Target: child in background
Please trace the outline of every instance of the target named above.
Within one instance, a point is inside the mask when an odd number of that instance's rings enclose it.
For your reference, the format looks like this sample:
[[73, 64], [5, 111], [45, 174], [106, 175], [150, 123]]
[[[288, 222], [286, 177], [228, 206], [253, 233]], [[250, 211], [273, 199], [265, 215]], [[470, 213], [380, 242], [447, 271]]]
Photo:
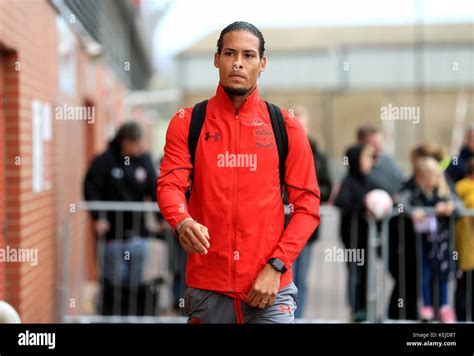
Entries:
[[[416, 233], [421, 235], [422, 282], [423, 298], [423, 306], [418, 314], [423, 321], [430, 321], [434, 319], [433, 299], [434, 275], [438, 276], [439, 303], [440, 307], [439, 314], [441, 321], [445, 323], [455, 322], [455, 316], [453, 308], [448, 303], [448, 282], [450, 267], [450, 217], [456, 208], [463, 209], [457, 206], [453, 194], [450, 190], [443, 173], [437, 161], [430, 157], [418, 159], [415, 166], [415, 184], [404, 191], [399, 199], [404, 211], [412, 216]], [[427, 214], [421, 207], [434, 207], [435, 215]]]
[[[459, 264], [460, 272], [458, 276], [456, 288], [456, 314], [459, 321], [474, 320], [474, 295], [473, 291], [474, 285], [474, 216], [467, 217], [467, 216], [458, 220], [456, 224], [456, 247], [459, 254]], [[474, 158], [471, 158], [466, 165], [465, 177], [457, 182], [455, 187], [457, 195], [463, 201], [465, 209], [474, 209]], [[471, 315], [468, 315], [469, 311], [468, 304], [470, 299], [470, 305]]]

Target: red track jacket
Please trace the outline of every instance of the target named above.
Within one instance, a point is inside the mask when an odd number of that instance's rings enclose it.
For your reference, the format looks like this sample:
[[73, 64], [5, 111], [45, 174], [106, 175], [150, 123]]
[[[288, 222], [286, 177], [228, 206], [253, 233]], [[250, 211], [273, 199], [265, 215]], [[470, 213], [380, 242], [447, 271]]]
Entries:
[[164, 157], [157, 182], [157, 197], [160, 210], [173, 229], [184, 218], [191, 217], [208, 228], [210, 237], [210, 247], [207, 255], [192, 253], [188, 255], [186, 284], [191, 287], [227, 293], [241, 294], [249, 292], [256, 277], [271, 257], [279, 258], [289, 270], [281, 276], [280, 289], [292, 282], [291, 266], [320, 221], [319, 212], [320, 196], [311, 149], [305, 133], [297, 119], [286, 110], [282, 110], [288, 134], [288, 153], [285, 170], [285, 180], [292, 214], [288, 226], [284, 230], [284, 208], [280, 194], [279, 159], [269, 114], [265, 102], [259, 98], [257, 87], [237, 111], [220, 84], [215, 95], [208, 101], [205, 120], [195, 154], [194, 179], [190, 201], [186, 207], [185, 192], [189, 185], [189, 176], [192, 167], [188, 147], [188, 137], [192, 108], [181, 109], [172, 119], [167, 131]]

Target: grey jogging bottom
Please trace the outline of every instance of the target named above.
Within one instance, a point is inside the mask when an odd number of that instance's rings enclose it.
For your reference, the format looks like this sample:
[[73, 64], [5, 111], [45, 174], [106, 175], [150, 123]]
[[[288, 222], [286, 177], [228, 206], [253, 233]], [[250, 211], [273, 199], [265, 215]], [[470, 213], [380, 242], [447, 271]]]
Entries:
[[297, 307], [296, 303], [297, 299], [298, 290], [295, 284], [292, 282], [280, 290], [277, 296], [275, 303], [262, 309], [251, 307], [246, 303], [222, 294], [212, 291], [188, 287], [186, 287], [184, 299], [185, 305], [185, 310], [188, 317], [188, 323], [294, 323], [294, 313]]

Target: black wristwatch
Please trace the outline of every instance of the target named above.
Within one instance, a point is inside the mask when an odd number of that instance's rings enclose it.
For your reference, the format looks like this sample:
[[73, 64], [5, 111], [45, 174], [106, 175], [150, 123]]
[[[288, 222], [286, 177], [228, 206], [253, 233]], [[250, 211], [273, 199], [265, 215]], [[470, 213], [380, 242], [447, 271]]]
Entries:
[[280, 259], [276, 258], [270, 258], [267, 263], [271, 265], [273, 269], [283, 274], [284, 273], [288, 270], [287, 269], [284, 264]]

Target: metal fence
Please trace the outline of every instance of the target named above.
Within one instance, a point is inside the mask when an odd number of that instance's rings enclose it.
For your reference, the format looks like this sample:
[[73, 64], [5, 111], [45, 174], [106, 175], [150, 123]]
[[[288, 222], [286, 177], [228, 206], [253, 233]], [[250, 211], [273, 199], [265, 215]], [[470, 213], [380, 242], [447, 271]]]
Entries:
[[[369, 227], [368, 262], [368, 321], [375, 322], [413, 321], [418, 319], [418, 313], [423, 305], [423, 253], [422, 243], [423, 236], [415, 227], [411, 216], [407, 214], [401, 214], [394, 210], [391, 216], [377, 223], [373, 218], [368, 218]], [[472, 322], [472, 268], [474, 268], [474, 209], [464, 209], [462, 211], [447, 217], [448, 247], [449, 258], [445, 262], [449, 264], [448, 283], [448, 304], [456, 309], [462, 320], [457, 321]], [[438, 311], [440, 306], [440, 269], [434, 261], [431, 281], [433, 304], [436, 315], [435, 319], [439, 318]], [[431, 207], [421, 207], [427, 217], [436, 217], [435, 210]], [[432, 252], [443, 253], [443, 249], [434, 238]], [[462, 264], [467, 265], [467, 259], [471, 259], [472, 266], [463, 270]], [[380, 255], [381, 268], [377, 268], [377, 259]], [[387, 287], [391, 279], [393, 286]]]
[[[146, 224], [154, 223], [152, 214], [158, 212], [157, 203], [135, 202], [81, 202], [74, 205], [74, 209], [68, 213], [65, 224], [64, 238], [60, 247], [62, 271], [59, 287], [59, 320], [65, 322], [181, 322], [185, 319], [169, 315], [173, 279], [171, 254], [174, 248], [174, 238], [168, 233], [161, 239], [157, 239], [152, 236], [140, 236], [142, 219], [139, 214], [144, 214]], [[105, 234], [95, 235], [92, 230], [83, 228], [91, 221], [89, 213], [97, 211], [98, 217], [104, 219], [107, 214], [114, 214], [114, 240], [107, 239]], [[126, 239], [123, 226], [124, 214], [133, 215], [132, 237]], [[91, 263], [97, 272], [95, 278], [90, 278]], [[92, 249], [88, 246], [93, 239]]]
[[[107, 322], [178, 323], [186, 321], [181, 303], [184, 284], [185, 254], [170, 231], [160, 241], [151, 237], [144, 241], [135, 239], [124, 240], [121, 225], [124, 213], [150, 215], [159, 211], [155, 203], [93, 202], [82, 202], [75, 205], [75, 209], [67, 217], [64, 236], [60, 248], [62, 274], [58, 283], [59, 317], [60, 322]], [[393, 215], [379, 222], [370, 217], [366, 219], [368, 231], [366, 248], [362, 249], [365, 280], [367, 322], [388, 322], [416, 320], [421, 298], [420, 236], [415, 234], [415, 242], [407, 243], [406, 227], [411, 221], [405, 216], [401, 217], [394, 211]], [[338, 208], [323, 205], [320, 210], [321, 220], [319, 237], [311, 246], [308, 272], [306, 276], [306, 301], [303, 315], [299, 322], [349, 322], [351, 314], [350, 304], [356, 288], [351, 273], [358, 267], [357, 263], [349, 263], [347, 251], [351, 246], [344, 246], [339, 237], [340, 218]], [[110, 249], [104, 236], [98, 236], [95, 243], [96, 251], [94, 257], [88, 245], [93, 235], [84, 228], [91, 220], [89, 214], [95, 210], [102, 218], [106, 214], [115, 214], [115, 233], [118, 243]], [[466, 321], [471, 321], [472, 295], [471, 271], [467, 271], [468, 277], [465, 291]], [[103, 299], [104, 287], [115, 276], [122, 276], [107, 288], [112, 305], [108, 312], [104, 313]], [[472, 240], [473, 232], [471, 222], [474, 218], [474, 210], [465, 210], [463, 218], [469, 217], [467, 233]], [[456, 220], [451, 218], [451, 250], [455, 252]], [[87, 264], [94, 261], [100, 274], [92, 279]], [[358, 227], [351, 223], [354, 239], [364, 238], [357, 235]], [[138, 284], [134, 275], [145, 275], [146, 279]], [[453, 272], [459, 271], [455, 258], [451, 260]], [[134, 229], [139, 230], [140, 218], [134, 218]], [[115, 253], [121, 262], [109, 265]], [[454, 277], [450, 283], [452, 301], [454, 293]], [[128, 251], [130, 259], [123, 265], [124, 255]], [[412, 280], [416, 288], [414, 299], [407, 296], [413, 295]], [[407, 257], [406, 251], [414, 252]], [[154, 220], [148, 216], [147, 223]], [[342, 258], [337, 257], [342, 250]], [[394, 300], [398, 304], [393, 308]]]

